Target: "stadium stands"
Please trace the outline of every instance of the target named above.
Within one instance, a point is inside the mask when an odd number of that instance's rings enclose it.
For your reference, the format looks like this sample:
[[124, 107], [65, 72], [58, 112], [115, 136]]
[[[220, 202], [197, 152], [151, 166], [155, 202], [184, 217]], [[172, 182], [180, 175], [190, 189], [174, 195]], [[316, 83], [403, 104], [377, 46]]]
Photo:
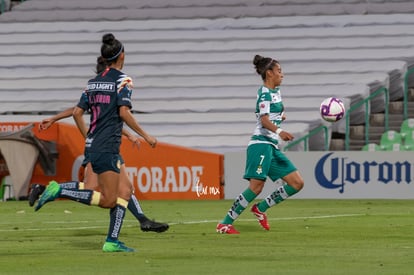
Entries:
[[412, 140], [414, 131], [414, 118], [408, 118], [403, 121], [400, 128], [400, 132], [406, 143], [407, 139], [410, 139], [410, 141], [413, 141], [412, 144], [414, 144], [414, 141], [414, 140]]
[[402, 137], [400, 133], [396, 131], [392, 130], [387, 130], [389, 131], [384, 132], [381, 137], [380, 144], [384, 150], [392, 150], [394, 144], [402, 144]]
[[401, 130], [389, 130], [382, 133], [378, 142], [371, 142], [362, 146], [361, 150], [364, 151], [414, 151], [414, 118], [408, 118], [403, 121], [399, 127], [397, 127]]
[[[48, 114], [60, 111], [75, 104], [88, 78], [94, 74], [95, 61], [99, 53], [99, 44], [103, 33], [112, 32], [125, 44], [127, 56], [125, 71], [135, 80], [134, 113], [141, 124], [162, 141], [217, 152], [243, 150], [254, 127], [254, 111], [255, 93], [261, 81], [254, 71], [252, 61], [255, 53], [279, 59], [285, 74], [282, 93], [285, 102], [287, 119], [285, 128], [299, 137], [322, 125], [327, 125], [329, 131], [343, 135], [347, 126], [345, 120], [333, 125], [324, 123], [318, 115], [319, 104], [324, 97], [335, 96], [344, 99], [347, 109], [383, 86], [389, 91], [389, 101], [399, 101], [404, 97], [406, 72], [414, 66], [414, 6], [411, 1], [397, 0], [390, 1], [334, 0], [316, 1], [294, 0], [274, 1], [206, 0], [140, 1], [127, 0], [113, 1], [108, 0], [98, 1], [29, 0], [17, 6], [10, 12], [0, 15], [0, 53], [2, 61], [0, 65], [0, 115], [0, 121], [12, 121], [16, 119], [39, 119]], [[368, 113], [379, 114], [384, 113], [385, 99], [382, 95], [373, 99]], [[350, 125], [362, 125], [367, 114], [362, 106], [351, 113]], [[311, 140], [311, 150], [323, 150], [323, 140], [319, 136]], [[407, 79], [410, 87], [414, 87], [414, 75]], [[358, 143], [352, 149], [361, 148], [363, 144]]]
[[360, 149], [363, 151], [382, 151], [382, 150], [381, 146], [375, 143], [370, 143], [365, 145]]

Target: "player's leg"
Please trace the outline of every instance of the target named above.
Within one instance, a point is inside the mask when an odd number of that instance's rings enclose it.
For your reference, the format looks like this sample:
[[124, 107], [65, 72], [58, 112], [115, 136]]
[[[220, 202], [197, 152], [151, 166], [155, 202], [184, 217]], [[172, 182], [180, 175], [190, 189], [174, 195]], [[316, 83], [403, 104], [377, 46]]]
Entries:
[[[44, 192], [40, 198], [38, 203], [35, 209], [37, 211], [46, 203], [54, 200], [57, 198], [65, 198], [85, 204], [90, 205], [98, 205], [104, 208], [110, 208], [111, 204], [106, 201], [108, 200], [115, 201], [117, 197], [111, 198], [107, 195], [103, 197], [101, 192], [94, 191], [93, 189], [84, 189], [84, 183], [76, 181], [63, 183], [59, 185], [56, 181], [51, 181]], [[90, 174], [95, 174], [96, 179], [96, 174], [92, 173], [92, 168], [89, 161], [88, 165], [90, 169], [85, 170]], [[95, 178], [94, 184], [96, 185], [97, 181]], [[92, 180], [89, 181], [93, 182]]]
[[[38, 200], [45, 190], [47, 186], [39, 184], [33, 184], [31, 187], [28, 198], [29, 204], [31, 206], [33, 206], [36, 201]], [[72, 182], [67, 182], [59, 183], [60, 187], [65, 189], [72, 190], [80, 189], [81, 190], [85, 189], [85, 185], [84, 182], [76, 181], [70, 181]]]
[[98, 205], [102, 207], [107, 208], [107, 207], [101, 204], [101, 193], [93, 190], [89, 190], [67, 189], [63, 188], [55, 181], [51, 181], [39, 199], [38, 203], [35, 208], [35, 211], [38, 211], [45, 203], [53, 201], [58, 198], [66, 198], [78, 202], [89, 205]]
[[119, 234], [120, 234], [128, 203], [131, 195], [132, 189], [131, 185], [121, 181], [120, 175], [121, 163], [121, 157], [117, 154], [102, 154], [92, 155], [91, 153], [91, 162], [94, 170], [98, 175], [98, 183], [103, 197], [110, 208], [110, 220], [108, 232], [105, 243], [102, 248], [104, 252], [131, 252], [135, 250], [128, 247], [119, 241]]
[[[142, 231], [147, 232], [151, 231], [159, 233], [169, 230], [169, 226], [167, 223], [163, 223], [157, 222], [146, 217], [137, 199], [133, 193], [128, 203], [128, 208], [131, 212], [137, 219], [140, 223], [140, 227]], [[85, 173], [84, 182], [79, 182], [75, 181], [71, 182], [59, 183], [59, 184], [62, 189], [75, 190], [77, 189], [82, 190], [99, 190], [98, 182], [98, 178], [97, 174], [93, 172], [90, 162], [87, 162], [85, 169]], [[33, 185], [29, 194], [29, 205], [33, 206], [35, 202], [40, 196], [44, 191], [46, 187], [44, 185], [36, 184]], [[98, 205], [98, 201], [89, 201], [90, 196], [86, 195], [87, 200], [82, 200], [85, 196], [84, 192], [73, 192], [64, 191], [64, 195], [68, 195], [70, 199], [78, 200], [85, 204], [92, 205]], [[121, 171], [130, 186], [132, 186], [132, 183], [130, 183], [128, 178], [124, 167]], [[80, 201], [79, 197], [81, 197]]]
[[299, 173], [296, 168], [284, 154], [277, 149], [274, 153], [275, 155], [269, 173], [269, 177], [274, 181], [279, 178], [282, 178], [286, 184], [280, 186], [272, 193], [263, 200], [253, 206], [251, 210], [252, 212], [257, 218], [260, 224], [264, 229], [269, 230], [269, 226], [267, 222], [267, 218], [265, 212], [269, 208], [285, 200], [289, 197], [294, 195], [302, 189], [304, 184], [303, 179]]
[[254, 192], [257, 191], [260, 193], [264, 185], [264, 180], [250, 179], [249, 187], [242, 192], [235, 200], [233, 204], [222, 221], [217, 225], [216, 230], [219, 233], [236, 234], [240, 233], [232, 226], [233, 223], [247, 207], [251, 201], [252, 202], [257, 196], [259, 194]]
[[98, 182], [103, 194], [107, 194], [109, 199], [109, 197], [115, 198], [115, 204], [110, 210], [110, 221], [107, 236], [104, 244], [102, 248], [104, 252], [130, 252], [134, 251], [134, 249], [127, 247], [121, 242], [119, 240], [119, 236], [122, 226], [126, 211], [128, 200], [124, 198], [118, 196], [119, 186], [119, 174], [113, 171], [107, 171], [98, 175]]
[[154, 220], [151, 220], [143, 214], [143, 211], [142, 211], [138, 200], [134, 194], [132, 194], [130, 200], [128, 204], [128, 208], [139, 221], [140, 223], [140, 227], [143, 232], [151, 232], [149, 231], [160, 233], [167, 231], [169, 229], [169, 225], [166, 223], [158, 222]]
[[96, 190], [99, 191], [98, 179], [98, 175], [93, 171], [92, 166], [90, 162], [88, 162], [85, 167], [84, 174], [84, 183], [85, 181], [84, 189]]
[[131, 194], [131, 198], [128, 202], [128, 209], [140, 223], [140, 227], [142, 231], [146, 232], [151, 231], [160, 233], [169, 229], [169, 225], [165, 223], [160, 223], [149, 219], [144, 213], [136, 196], [134, 195], [132, 182], [130, 181], [125, 168], [125, 164], [122, 164], [121, 168], [120, 177], [120, 181], [124, 183], [131, 188], [130, 190]]
[[[96, 190], [97, 185], [97, 174], [93, 173], [91, 165], [89, 161], [84, 161], [83, 166], [85, 166], [85, 171], [84, 182], [79, 181], [63, 182], [59, 183], [60, 187], [65, 189], [72, 190], [85, 190], [83, 189]], [[46, 185], [37, 184], [33, 184], [30, 189], [28, 199], [30, 207], [36, 202], [46, 189]]]
[[246, 165], [244, 178], [249, 180], [249, 186], [238, 196], [222, 221], [216, 226], [216, 231], [220, 233], [235, 234], [239, 233], [231, 225], [247, 207], [257, 196], [262, 191], [267, 175], [268, 169], [269, 171], [272, 155], [272, 150], [271, 146], [263, 144], [254, 144], [256, 145], [251, 145], [247, 148]]
[[279, 187], [272, 193], [263, 200], [257, 204], [258, 211], [265, 212], [269, 208], [275, 205], [280, 203], [300, 191], [304, 185], [302, 177], [298, 171], [294, 171], [287, 175], [282, 178], [285, 183], [287, 183]]
[[[83, 174], [83, 181], [75, 181], [63, 182], [59, 182], [60, 187], [64, 189], [73, 190], [82, 190], [86, 189], [91, 190], [96, 190], [98, 185], [97, 174], [93, 172], [93, 171], [89, 158], [88, 154], [85, 153], [85, 155], [84, 159], [82, 163], [82, 168], [84, 169]], [[82, 178], [81, 174], [78, 178]]]
[[[112, 208], [115, 206], [117, 198], [118, 183], [119, 177], [113, 185], [103, 185], [107, 190], [101, 188], [102, 192], [100, 192], [88, 189], [81, 190], [77, 189], [69, 189], [63, 188], [55, 181], [50, 182], [45, 191], [40, 198], [35, 209], [36, 212], [47, 202], [53, 201], [57, 198], [65, 198], [88, 205], [97, 205], [103, 208]], [[98, 173], [107, 171], [111, 171], [111, 169], [118, 169], [119, 174], [119, 167], [117, 167], [117, 155], [109, 154], [94, 154], [95, 156], [96, 165], [92, 169]]]

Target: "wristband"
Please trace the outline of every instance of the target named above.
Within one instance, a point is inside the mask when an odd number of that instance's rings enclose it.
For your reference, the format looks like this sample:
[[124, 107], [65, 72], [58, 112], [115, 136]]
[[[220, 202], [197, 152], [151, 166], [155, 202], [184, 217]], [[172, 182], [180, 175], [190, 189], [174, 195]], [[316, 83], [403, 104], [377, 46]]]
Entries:
[[283, 130], [284, 129], [278, 128], [277, 128], [275, 132], [276, 134], [280, 135], [280, 134]]

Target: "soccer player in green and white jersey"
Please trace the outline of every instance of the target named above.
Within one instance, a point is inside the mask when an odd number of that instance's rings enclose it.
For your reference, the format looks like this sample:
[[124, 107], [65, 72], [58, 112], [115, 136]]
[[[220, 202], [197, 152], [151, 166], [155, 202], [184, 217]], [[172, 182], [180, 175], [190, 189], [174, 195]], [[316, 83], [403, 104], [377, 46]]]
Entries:
[[244, 178], [249, 181], [249, 187], [238, 196], [222, 221], [217, 225], [216, 230], [219, 233], [234, 234], [239, 234], [232, 224], [247, 207], [261, 192], [264, 186], [267, 177], [274, 181], [281, 179], [286, 183], [278, 188], [264, 199], [251, 207], [251, 211], [256, 217], [262, 228], [266, 230], [270, 229], [265, 211], [272, 206], [281, 202], [296, 193], [303, 188], [304, 183], [300, 174], [288, 158], [280, 151], [278, 146], [279, 140], [288, 141], [294, 139], [291, 134], [283, 130], [280, 126], [284, 119], [284, 108], [280, 93], [280, 85], [283, 79], [283, 73], [280, 65], [276, 60], [256, 55], [253, 61], [256, 71], [262, 78], [263, 84], [259, 89], [257, 97], [256, 110], [256, 116], [257, 120], [256, 127], [247, 148], [247, 155]]

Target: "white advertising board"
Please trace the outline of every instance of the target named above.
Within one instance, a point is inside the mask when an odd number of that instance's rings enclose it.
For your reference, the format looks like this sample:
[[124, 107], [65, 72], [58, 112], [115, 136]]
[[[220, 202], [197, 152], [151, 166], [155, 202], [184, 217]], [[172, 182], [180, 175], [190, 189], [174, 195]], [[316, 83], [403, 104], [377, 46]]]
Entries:
[[[343, 199], [383, 198], [388, 199], [414, 199], [414, 186], [412, 182], [414, 171], [414, 152], [403, 151], [399, 152], [376, 152], [354, 151], [322, 151], [320, 152], [285, 152], [288, 157], [298, 169], [304, 179], [305, 184], [303, 189], [293, 197], [296, 198]], [[248, 185], [248, 181], [243, 179], [245, 163], [245, 152], [231, 152], [224, 155], [225, 185], [225, 199], [233, 199], [243, 191]], [[274, 183], [268, 179], [262, 192], [258, 198], [263, 198], [274, 191], [278, 183]]]

